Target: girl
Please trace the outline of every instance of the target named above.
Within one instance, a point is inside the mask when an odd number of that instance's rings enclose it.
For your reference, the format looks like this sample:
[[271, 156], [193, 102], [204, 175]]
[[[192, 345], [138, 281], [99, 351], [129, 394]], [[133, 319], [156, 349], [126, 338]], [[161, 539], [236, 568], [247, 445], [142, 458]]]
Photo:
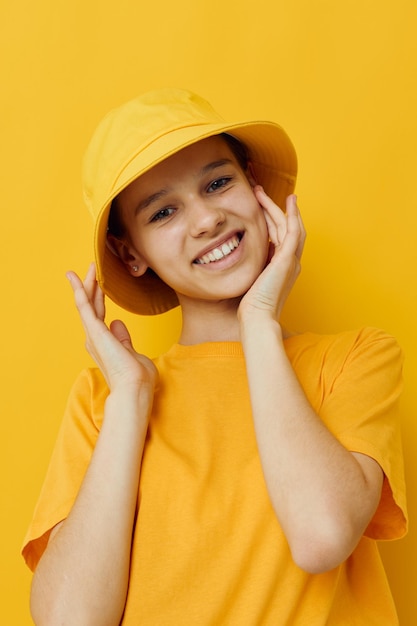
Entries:
[[[401, 383], [401, 353], [395, 340], [375, 328], [328, 336], [287, 334], [280, 323], [281, 310], [299, 272], [305, 234], [294, 193], [297, 156], [285, 132], [273, 122], [226, 123], [199, 97], [181, 90], [161, 90], [143, 96], [110, 113], [96, 131], [85, 158], [84, 179], [85, 198], [95, 221], [95, 260], [84, 281], [68, 273], [90, 352], [99, 367], [82, 373], [74, 387], [23, 554], [34, 573], [31, 602], [35, 624], [153, 625], [188, 624], [207, 626], [397, 624], [397, 617], [374, 541], [399, 537], [407, 531], [400, 436], [396, 412]], [[180, 304], [183, 320], [179, 343], [153, 361], [134, 351], [127, 328], [120, 320], [106, 326], [103, 292], [124, 308], [139, 314], [156, 314]]]

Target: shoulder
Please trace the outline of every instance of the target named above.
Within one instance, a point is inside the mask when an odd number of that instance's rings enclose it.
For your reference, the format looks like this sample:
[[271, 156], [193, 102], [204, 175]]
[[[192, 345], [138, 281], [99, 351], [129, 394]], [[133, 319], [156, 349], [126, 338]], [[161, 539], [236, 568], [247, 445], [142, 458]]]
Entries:
[[314, 363], [328, 366], [343, 367], [350, 362], [368, 359], [390, 361], [394, 364], [402, 365], [403, 353], [396, 339], [381, 329], [370, 327], [365, 327], [358, 329], [346, 331], [335, 334], [328, 334], [324, 335], [309, 332], [291, 336], [285, 342], [287, 354], [294, 364], [313, 359]]
[[402, 389], [402, 372], [403, 356], [402, 351], [395, 338], [379, 329], [367, 327], [335, 334], [323, 335], [312, 333], [305, 333], [293, 336], [286, 340], [286, 349], [288, 357], [305, 391], [315, 406], [321, 406], [327, 397], [342, 398], [344, 402], [352, 402], [354, 397], [358, 400], [360, 395], [385, 394], [397, 397]]

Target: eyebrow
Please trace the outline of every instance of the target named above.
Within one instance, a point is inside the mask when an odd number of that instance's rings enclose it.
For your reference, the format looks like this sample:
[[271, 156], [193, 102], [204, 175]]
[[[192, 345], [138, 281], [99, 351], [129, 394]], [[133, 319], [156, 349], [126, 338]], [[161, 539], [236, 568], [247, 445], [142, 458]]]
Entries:
[[142, 210], [146, 208], [163, 197], [168, 194], [169, 190], [170, 189], [162, 189], [146, 198], [136, 206], [135, 211], [135, 215], [136, 215]]
[[[152, 203], [156, 202], [165, 196], [170, 192], [169, 188], [166, 189], [164, 188], [152, 194], [139, 203], [135, 209], [135, 215], [137, 215], [140, 211], [149, 207]], [[225, 165], [235, 164], [231, 159], [221, 159], [216, 161], [209, 163], [201, 168], [200, 172], [200, 176], [203, 176], [212, 171], [216, 169]]]
[[232, 163], [234, 162], [230, 159], [222, 159], [210, 163], [206, 165], [201, 169], [200, 174], [203, 175], [217, 168], [226, 165], [234, 164]]

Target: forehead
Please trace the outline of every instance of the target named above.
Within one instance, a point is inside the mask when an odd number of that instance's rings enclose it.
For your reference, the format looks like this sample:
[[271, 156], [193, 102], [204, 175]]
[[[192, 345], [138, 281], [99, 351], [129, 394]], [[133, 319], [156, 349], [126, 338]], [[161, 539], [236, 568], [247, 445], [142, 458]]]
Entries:
[[204, 174], [204, 169], [207, 165], [219, 163], [224, 160], [229, 161], [238, 166], [235, 156], [221, 136], [214, 136], [199, 141], [179, 151], [155, 166], [127, 186], [119, 195], [119, 199], [123, 205], [139, 193], [147, 194], [157, 192], [159, 188], [164, 188], [173, 181], [178, 181], [183, 178], [192, 177], [198, 177]]

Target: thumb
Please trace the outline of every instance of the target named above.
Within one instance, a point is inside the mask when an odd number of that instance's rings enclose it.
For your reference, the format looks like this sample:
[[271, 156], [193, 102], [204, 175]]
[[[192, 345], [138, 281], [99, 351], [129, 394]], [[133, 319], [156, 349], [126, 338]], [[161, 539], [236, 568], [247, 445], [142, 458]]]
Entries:
[[133, 350], [132, 340], [129, 332], [125, 324], [120, 320], [113, 320], [110, 325], [110, 329], [115, 338], [119, 340], [120, 343], [130, 350]]

